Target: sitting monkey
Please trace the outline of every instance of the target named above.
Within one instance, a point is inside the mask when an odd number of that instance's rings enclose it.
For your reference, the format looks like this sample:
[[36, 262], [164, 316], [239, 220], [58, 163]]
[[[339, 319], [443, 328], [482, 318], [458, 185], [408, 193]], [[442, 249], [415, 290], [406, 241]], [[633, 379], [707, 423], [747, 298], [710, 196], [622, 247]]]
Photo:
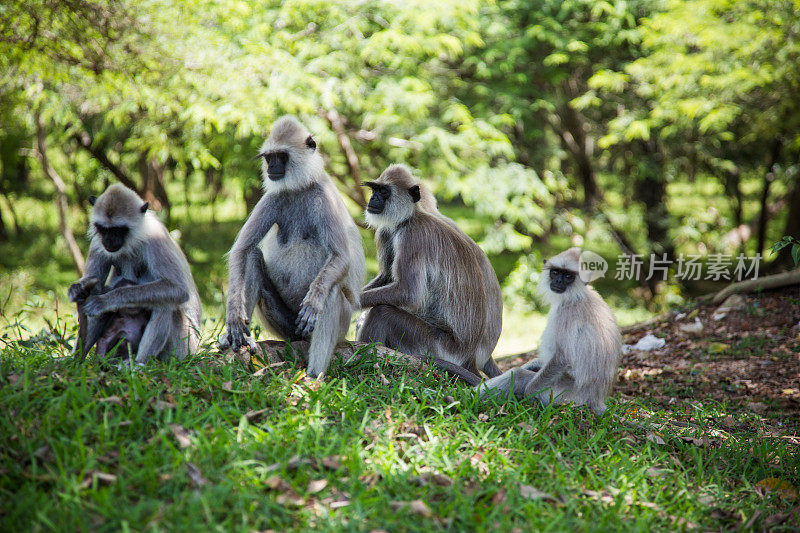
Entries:
[[[112, 184], [99, 198], [89, 197], [93, 206], [89, 232], [91, 243], [83, 277], [70, 286], [68, 293], [70, 301], [79, 303], [80, 313], [91, 318], [88, 329], [93, 330], [93, 337], [102, 338], [108, 317], [127, 317], [129, 327], [142, 318], [137, 312], [141, 310], [149, 314], [136, 349], [135, 364], [144, 365], [152, 355], [166, 360], [173, 355], [181, 359], [198, 348], [201, 313], [201, 304], [186, 258], [163, 224], [148, 208], [149, 204], [145, 202], [132, 190], [120, 184]], [[83, 339], [84, 347], [76, 347], [77, 352], [90, 349], [92, 339]], [[108, 290], [104, 285], [108, 278]], [[129, 336], [137, 336], [132, 331]]]
[[519, 398], [534, 398], [544, 405], [552, 402], [587, 405], [599, 414], [605, 411], [605, 401], [615, 380], [621, 349], [621, 338], [618, 326], [611, 310], [598, 294], [580, 278], [580, 247], [567, 250], [545, 262], [538, 286], [539, 292], [551, 305], [547, 323], [540, 345], [538, 358], [518, 368], [513, 369], [478, 386], [481, 397], [500, 392], [507, 395], [511, 390]]
[[363, 288], [361, 306], [369, 309], [357, 335], [359, 341], [383, 343], [387, 347], [412, 355], [423, 356], [457, 365], [469, 372], [458, 376], [473, 385], [479, 382], [478, 373], [481, 369], [491, 377], [502, 374], [491, 356], [502, 329], [502, 305], [499, 283], [486, 255], [456, 224], [438, 211], [434, 197], [404, 165], [392, 165], [383, 172], [377, 181], [366, 183], [373, 191], [366, 211], [366, 220], [376, 231], [379, 265], [379, 274]]

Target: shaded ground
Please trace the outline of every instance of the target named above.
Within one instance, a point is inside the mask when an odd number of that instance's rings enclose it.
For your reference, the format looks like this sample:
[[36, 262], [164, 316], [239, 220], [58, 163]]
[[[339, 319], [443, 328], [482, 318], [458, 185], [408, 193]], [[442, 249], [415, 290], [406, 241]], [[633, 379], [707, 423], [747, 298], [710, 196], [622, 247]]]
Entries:
[[[623, 355], [614, 395], [622, 400], [647, 399], [655, 406], [678, 411], [680, 406], [702, 398], [716, 401], [763, 416], [769, 424], [784, 433], [796, 432], [800, 426], [800, 288], [794, 287], [744, 296], [739, 309], [729, 311], [724, 317], [715, 320], [714, 315], [720, 306], [708, 304], [670, 314], [651, 323], [644, 323], [625, 329], [622, 341], [632, 345], [649, 333], [666, 341], [665, 347], [651, 351], [633, 350]], [[499, 365], [505, 370], [526, 360], [528, 355], [500, 360]], [[698, 322], [702, 325], [702, 332], [692, 332]]]

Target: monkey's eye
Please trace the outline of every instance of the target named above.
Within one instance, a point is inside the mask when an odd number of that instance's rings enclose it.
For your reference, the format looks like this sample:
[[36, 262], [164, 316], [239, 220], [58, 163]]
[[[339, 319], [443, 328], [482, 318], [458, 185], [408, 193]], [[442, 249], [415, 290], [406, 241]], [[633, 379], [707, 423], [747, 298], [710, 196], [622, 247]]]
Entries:
[[307, 147], [311, 149], [315, 149], [317, 145], [315, 141], [312, 136], [309, 135], [307, 139], [306, 138], [306, 143]]

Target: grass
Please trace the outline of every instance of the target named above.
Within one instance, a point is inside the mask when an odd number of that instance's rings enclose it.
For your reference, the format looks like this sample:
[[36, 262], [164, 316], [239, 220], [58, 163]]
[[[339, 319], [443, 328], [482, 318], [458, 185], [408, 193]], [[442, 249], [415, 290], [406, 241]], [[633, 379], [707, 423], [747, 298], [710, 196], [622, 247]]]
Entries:
[[236, 531], [309, 529], [414, 531], [421, 530], [663, 530], [779, 527], [792, 503], [790, 491], [761, 492], [755, 484], [766, 478], [780, 478], [798, 484], [798, 459], [789, 441], [769, 437], [750, 414], [732, 412], [727, 406], [707, 402], [680, 413], [658, 411], [652, 404], [610, 401], [609, 413], [597, 419], [586, 410], [561, 407], [542, 408], [512, 399], [480, 402], [470, 389], [365, 353], [357, 363], [334, 362], [329, 376], [319, 383], [305, 378], [302, 369], [288, 364], [256, 377], [238, 364], [221, 362], [208, 350], [182, 363], [153, 363], [139, 373], [120, 372], [91, 358], [81, 365], [65, 355], [67, 349], [52, 337], [23, 342], [4, 340], [0, 371], [0, 531], [79, 530], [171, 530], [204, 528]]

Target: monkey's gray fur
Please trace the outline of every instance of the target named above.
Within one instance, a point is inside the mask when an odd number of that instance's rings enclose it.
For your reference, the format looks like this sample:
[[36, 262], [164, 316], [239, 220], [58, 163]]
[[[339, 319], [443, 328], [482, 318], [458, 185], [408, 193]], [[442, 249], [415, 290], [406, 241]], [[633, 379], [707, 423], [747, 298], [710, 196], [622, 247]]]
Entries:
[[452, 221], [440, 213], [430, 192], [403, 165], [392, 165], [385, 170], [377, 181], [368, 184], [373, 190], [366, 216], [367, 222], [375, 228], [379, 262], [379, 273], [364, 289], [361, 296], [361, 306], [369, 309], [358, 332], [358, 341], [381, 342], [386, 346], [409, 354], [424, 355], [457, 365], [477, 376], [480, 368], [490, 376], [502, 374], [491, 356], [502, 329], [502, 305], [499, 283], [485, 253]]
[[[540, 345], [539, 358], [487, 381], [478, 387], [481, 397], [500, 392], [506, 396], [511, 390], [519, 398], [534, 398], [544, 405], [551, 402], [587, 405], [598, 415], [605, 411], [605, 401], [615, 380], [621, 349], [621, 335], [612, 311], [597, 293], [583, 282], [578, 275], [580, 268], [580, 248], [570, 248], [546, 262], [538, 284], [539, 293], [552, 305]], [[571, 273], [574, 281], [558, 286], [551, 271]], [[551, 286], [564, 291], [558, 294]]]
[[257, 310], [262, 323], [280, 337], [287, 340], [310, 339], [308, 374], [313, 377], [321, 376], [328, 368], [335, 345], [344, 338], [349, 326], [352, 312], [359, 307], [359, 291], [365, 275], [365, 261], [360, 234], [339, 193], [323, 168], [323, 161], [308, 130], [293, 117], [287, 116], [276, 121], [261, 151], [264, 194], [240, 231], [229, 255], [229, 294], [227, 306], [227, 332], [220, 341], [220, 347], [237, 350], [245, 345], [255, 348], [249, 327], [253, 311]]
[[[165, 227], [136, 193], [120, 184], [113, 184], [99, 197], [89, 199], [93, 206], [89, 231], [91, 242], [84, 276], [69, 288], [68, 295], [71, 302], [82, 302], [82, 312], [91, 317], [112, 313], [144, 309], [151, 313], [136, 351], [135, 364], [144, 365], [152, 355], [166, 360], [173, 354], [180, 359], [196, 351], [199, 343], [199, 330], [201, 318], [201, 303], [186, 258]], [[98, 283], [112, 288], [106, 292], [93, 290]], [[135, 286], [119, 283], [123, 279], [131, 281]]]

